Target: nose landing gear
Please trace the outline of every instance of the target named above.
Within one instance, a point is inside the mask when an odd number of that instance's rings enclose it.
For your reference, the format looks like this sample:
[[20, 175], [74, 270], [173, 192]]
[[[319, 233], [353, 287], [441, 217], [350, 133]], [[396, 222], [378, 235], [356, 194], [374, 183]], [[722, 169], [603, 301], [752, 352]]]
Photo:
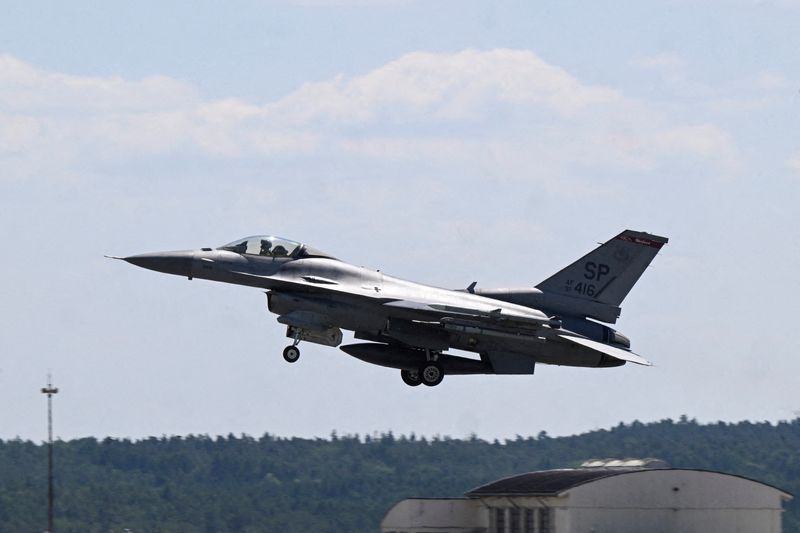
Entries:
[[[287, 327], [286, 336], [293, 340], [292, 344], [286, 347], [283, 352], [283, 357], [287, 362], [292, 363], [296, 362], [300, 356], [300, 351], [297, 347], [301, 341], [306, 341], [327, 346], [338, 346], [342, 340], [342, 331], [337, 327], [328, 327], [322, 326], [312, 329], [290, 324]], [[278, 320], [282, 323], [286, 323], [287, 319], [282, 315]]]
[[301, 330], [297, 329], [293, 332], [291, 329], [286, 332], [289, 333], [293, 333], [293, 344], [286, 347], [283, 351], [283, 357], [286, 362], [290, 363], [294, 363], [299, 359], [300, 355], [300, 351], [297, 347], [301, 339]]
[[283, 357], [286, 362], [293, 363], [299, 359], [300, 355], [300, 350], [295, 345], [291, 345], [286, 347], [283, 351]]

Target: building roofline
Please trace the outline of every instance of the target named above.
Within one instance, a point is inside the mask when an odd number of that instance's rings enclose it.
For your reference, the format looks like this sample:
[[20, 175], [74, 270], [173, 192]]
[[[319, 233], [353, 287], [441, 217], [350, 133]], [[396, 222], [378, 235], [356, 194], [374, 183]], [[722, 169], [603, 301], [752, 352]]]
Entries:
[[[465, 493], [465, 498], [476, 499], [487, 497], [541, 496], [558, 496], [574, 488], [606, 478], [626, 474], [631, 474], [643, 472], [686, 471], [710, 473], [735, 477], [771, 488], [781, 493], [781, 497], [787, 502], [794, 498], [793, 494], [773, 485], [741, 475], [712, 470], [684, 468], [664, 468], [654, 469], [638, 468], [596, 468], [556, 469], [530, 472], [504, 477], [477, 487]], [[575, 482], [557, 490], [547, 491], [513, 491], [477, 492], [482, 488], [530, 474], [543, 473], [556, 473], [558, 472], [596, 472], [598, 475]]]
[[459, 497], [419, 497], [413, 496], [411, 497], [403, 498], [395, 501], [394, 505], [401, 502], [406, 501], [412, 500], [437, 501], [464, 501], [473, 499], [471, 498], [467, 498], [463, 496]]

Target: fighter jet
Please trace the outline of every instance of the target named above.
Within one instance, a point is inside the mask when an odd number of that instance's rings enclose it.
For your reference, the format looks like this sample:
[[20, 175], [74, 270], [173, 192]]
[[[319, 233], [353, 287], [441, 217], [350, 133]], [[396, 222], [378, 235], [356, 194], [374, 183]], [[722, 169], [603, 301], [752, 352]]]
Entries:
[[[648, 233], [626, 230], [534, 287], [479, 289], [475, 281], [463, 290], [439, 288], [397, 278], [366, 268], [355, 266], [308, 245], [278, 237], [265, 235], [246, 237], [217, 248], [151, 253], [117, 258], [140, 267], [165, 273], [265, 289], [269, 311], [277, 315], [291, 342], [283, 351], [283, 358], [292, 364], [300, 358], [299, 344], [303, 341], [337, 348], [354, 357], [373, 364], [399, 369], [402, 380], [408, 385], [437, 386], [446, 375], [485, 374], [533, 374], [537, 363], [583, 367], [616, 367], [630, 362], [648, 366], [650, 362], [631, 351], [629, 338], [608, 326], [620, 317], [622, 301], [668, 239]], [[343, 330], [352, 331], [359, 342], [342, 346]], [[454, 355], [449, 350], [468, 352], [477, 356]]]

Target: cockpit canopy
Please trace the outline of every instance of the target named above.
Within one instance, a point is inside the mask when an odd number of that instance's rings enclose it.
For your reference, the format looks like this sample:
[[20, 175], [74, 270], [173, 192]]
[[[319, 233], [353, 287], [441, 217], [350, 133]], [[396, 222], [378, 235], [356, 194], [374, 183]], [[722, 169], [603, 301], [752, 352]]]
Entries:
[[241, 254], [262, 256], [262, 257], [298, 259], [315, 257], [335, 259], [334, 257], [301, 243], [274, 236], [260, 235], [258, 236], [252, 236], [240, 239], [220, 247], [217, 249], [230, 251]]

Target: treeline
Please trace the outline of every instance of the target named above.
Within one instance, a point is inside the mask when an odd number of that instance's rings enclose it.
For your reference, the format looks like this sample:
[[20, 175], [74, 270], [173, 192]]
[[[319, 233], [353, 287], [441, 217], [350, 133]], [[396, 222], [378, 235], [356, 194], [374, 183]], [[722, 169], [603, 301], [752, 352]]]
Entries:
[[[571, 437], [550, 438], [546, 433], [499, 442], [478, 439], [424, 438], [386, 434], [365, 437], [332, 435], [329, 439], [281, 438], [267, 434], [259, 438], [229, 435], [225, 437], [192, 436], [151, 438], [140, 440], [87, 438], [55, 443], [56, 532], [79, 532], [310, 532], [377, 532], [382, 516], [395, 501], [407, 497], [454, 497], [479, 485], [507, 475], [535, 470], [576, 466], [586, 459], [602, 457], [657, 457], [677, 467], [717, 470], [753, 478], [800, 496], [800, 419], [776, 424], [743, 422], [701, 425], [685, 417], [652, 423], [635, 422]], [[33, 532], [46, 530], [46, 446], [23, 440], [0, 441], [0, 532]], [[786, 506], [783, 531], [800, 533], [800, 504], [796, 500]]]

